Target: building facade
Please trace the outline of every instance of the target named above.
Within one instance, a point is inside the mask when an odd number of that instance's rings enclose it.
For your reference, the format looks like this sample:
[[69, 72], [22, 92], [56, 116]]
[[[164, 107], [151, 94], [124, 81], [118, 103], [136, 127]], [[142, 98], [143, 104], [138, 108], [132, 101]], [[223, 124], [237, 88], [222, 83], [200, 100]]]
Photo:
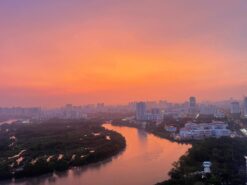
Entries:
[[243, 115], [246, 119], [247, 117], [247, 97], [244, 98], [243, 109]]
[[196, 109], [197, 105], [196, 101], [196, 97], [190, 97], [189, 100], [189, 111], [188, 109], [189, 114], [196, 114]]
[[240, 103], [236, 101], [234, 101], [231, 103], [230, 112], [232, 114], [236, 114], [234, 115], [238, 114], [242, 114], [241, 113]]
[[229, 125], [223, 122], [213, 122], [211, 123], [199, 123], [201, 124], [193, 123], [186, 123], [184, 128], [181, 128], [179, 132], [179, 135], [181, 139], [198, 139], [208, 137], [217, 137], [229, 136], [231, 135], [231, 131], [228, 129], [227, 128], [228, 126]]
[[140, 102], [136, 103], [136, 120], [141, 121], [147, 120], [146, 119], [146, 103], [144, 102]]

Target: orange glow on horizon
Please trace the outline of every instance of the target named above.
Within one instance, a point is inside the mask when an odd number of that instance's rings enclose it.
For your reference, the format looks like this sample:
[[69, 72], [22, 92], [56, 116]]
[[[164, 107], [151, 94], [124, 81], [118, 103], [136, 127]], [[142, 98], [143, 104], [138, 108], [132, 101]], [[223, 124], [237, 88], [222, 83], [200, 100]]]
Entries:
[[[227, 42], [226, 35], [218, 36], [217, 29], [214, 34], [200, 29], [200, 19], [206, 19], [208, 12], [197, 12], [199, 17], [193, 17], [190, 11], [181, 9], [177, 14], [182, 21], [176, 21], [167, 15], [173, 15], [173, 11], [163, 12], [158, 3], [153, 4], [145, 0], [142, 6], [134, 9], [130, 6], [131, 2], [121, 5], [114, 4], [105, 11], [86, 13], [92, 17], [80, 16], [79, 12], [68, 10], [69, 16], [55, 22], [46, 18], [37, 23], [30, 16], [22, 15], [23, 23], [14, 27], [15, 18], [10, 19], [10, 23], [4, 23], [0, 56], [1, 64], [0, 71], [1, 77], [0, 84], [3, 97], [7, 97], [5, 103], [13, 105], [14, 100], [20, 104], [25, 103], [31, 105], [53, 106], [69, 102], [78, 104], [103, 101], [107, 103], [124, 103], [135, 100], [167, 99], [173, 101], [182, 101], [191, 95], [196, 95], [201, 99], [216, 100], [234, 96], [241, 97], [246, 89], [246, 62], [238, 62], [247, 56], [244, 52], [240, 54], [235, 50], [225, 46]], [[145, 23], [143, 15], [147, 15], [147, 11], [152, 11]], [[160, 2], [160, 6], [165, 6], [165, 2]], [[149, 5], [155, 9], [149, 10]], [[130, 15], [122, 13], [128, 11]], [[225, 92], [224, 97], [221, 92]], [[57, 10], [62, 12], [65, 10]], [[8, 37], [3, 37], [8, 34]]]

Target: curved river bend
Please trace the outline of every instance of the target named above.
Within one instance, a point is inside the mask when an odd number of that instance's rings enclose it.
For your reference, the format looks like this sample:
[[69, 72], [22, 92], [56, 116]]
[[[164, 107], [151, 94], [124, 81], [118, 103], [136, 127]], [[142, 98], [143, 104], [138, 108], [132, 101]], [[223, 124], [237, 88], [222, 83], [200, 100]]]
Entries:
[[190, 145], [184, 145], [168, 141], [168, 140], [159, 138], [142, 130], [140, 130], [133, 128], [113, 126], [109, 124], [105, 124], [104, 127], [111, 130], [118, 132], [126, 138], [127, 146], [125, 151], [108, 161], [101, 163], [90, 165], [86, 167], [78, 168], [69, 170], [63, 173], [55, 174], [48, 176], [47, 175], [35, 178], [25, 179], [27, 181], [7, 183], [9, 185], [16, 185], [14, 184], [23, 185], [152, 185], [158, 182], [163, 181], [169, 178], [167, 174], [172, 167], [172, 163], [178, 160], [190, 147]]

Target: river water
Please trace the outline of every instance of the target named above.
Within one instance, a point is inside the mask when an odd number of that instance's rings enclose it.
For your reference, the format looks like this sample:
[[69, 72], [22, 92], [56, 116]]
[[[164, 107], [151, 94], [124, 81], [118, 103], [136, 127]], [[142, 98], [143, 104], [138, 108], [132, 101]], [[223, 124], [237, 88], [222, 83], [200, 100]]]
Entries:
[[16, 185], [14, 184], [23, 185], [152, 185], [158, 182], [168, 179], [168, 172], [172, 167], [172, 163], [178, 160], [190, 147], [190, 145], [184, 145], [168, 141], [168, 140], [159, 138], [151, 134], [146, 133], [144, 130], [140, 130], [133, 128], [113, 126], [109, 124], [105, 124], [104, 127], [108, 129], [116, 131], [121, 134], [126, 138], [127, 146], [123, 152], [110, 160], [80, 168], [71, 169], [66, 172], [57, 174], [41, 176], [42, 177], [32, 178], [16, 182], [6, 183], [9, 185]]

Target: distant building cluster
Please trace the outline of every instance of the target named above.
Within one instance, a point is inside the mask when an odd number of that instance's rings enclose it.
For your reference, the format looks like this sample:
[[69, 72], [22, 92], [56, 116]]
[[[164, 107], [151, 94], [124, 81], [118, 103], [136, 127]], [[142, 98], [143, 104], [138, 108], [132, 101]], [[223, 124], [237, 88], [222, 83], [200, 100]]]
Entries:
[[145, 102], [140, 102], [136, 103], [136, 120], [141, 121], [156, 121], [161, 120], [163, 119], [163, 115], [161, 113], [160, 109], [156, 108], [152, 108], [150, 112], [147, 111], [146, 104]]
[[0, 108], [0, 118], [6, 119], [13, 118], [18, 118], [18, 119], [22, 118], [26, 118], [39, 120], [43, 120], [56, 118], [63, 119], [80, 119], [87, 118], [87, 115], [83, 109], [79, 106], [74, 106], [70, 104], [69, 104], [64, 107], [55, 109], [51, 109], [47, 110], [48, 109], [35, 108], [37, 107], [31, 108], [15, 108], [17, 107], [9, 108]]
[[169, 103], [165, 101], [155, 102], [133, 102], [130, 104], [133, 108], [134, 104], [136, 108], [135, 110], [136, 112], [136, 121], [152, 121], [163, 120], [164, 116], [171, 116], [174, 118], [193, 118], [191, 119], [203, 118], [222, 119], [226, 118], [229, 114], [235, 117], [240, 117], [247, 118], [247, 97], [245, 97], [243, 103], [237, 101], [233, 101], [221, 103], [207, 103], [209, 102], [201, 103], [197, 103], [196, 97], [192, 96], [188, 100], [187, 102], [178, 104], [174, 103]]
[[239, 116], [237, 117], [241, 116], [245, 118], [247, 118], [247, 97], [245, 97], [243, 103], [241, 104], [240, 102], [236, 101], [232, 101], [230, 107], [230, 113], [234, 116]]
[[194, 123], [186, 123], [184, 127], [179, 130], [179, 137], [182, 139], [193, 139], [209, 137], [218, 137], [229, 136], [231, 135], [231, 131], [228, 129], [227, 128], [228, 126], [229, 125], [223, 122], [215, 122], [217, 121], [210, 123], [198, 123], [200, 124]]
[[85, 114], [81, 106], [73, 106], [72, 104], [68, 104], [63, 107], [59, 109], [56, 109], [43, 111], [42, 115], [42, 119], [50, 119], [54, 118], [65, 119], [83, 119], [87, 118], [87, 114]]
[[99, 102], [101, 103], [94, 104], [90, 104], [77, 106], [70, 104], [66, 104], [65, 106], [56, 108], [44, 108], [34, 107], [28, 108], [22, 107], [0, 108], [0, 120], [3, 119], [18, 119], [25, 118], [38, 120], [59, 119], [87, 119], [88, 115], [92, 115], [100, 113], [120, 113], [133, 111], [133, 106], [127, 105], [110, 105], [106, 106], [105, 103]]
[[247, 118], [247, 97], [245, 97], [243, 102], [235, 101], [232, 100], [221, 103], [212, 103], [206, 102], [198, 103], [196, 97], [192, 96], [188, 98], [188, 100], [183, 103], [171, 103], [164, 100], [157, 101], [153, 101], [131, 102], [125, 105], [107, 105], [107, 106], [103, 103], [92, 104], [77, 106], [70, 104], [64, 106], [59, 108], [47, 109], [42, 109], [38, 107], [25, 108], [21, 107], [4, 108], [0, 108], [0, 118], [29, 118], [38, 119], [42, 120], [55, 118], [68, 119], [83, 119], [88, 117], [88, 115], [100, 113], [131, 113], [135, 111], [135, 120], [140, 122], [141, 121], [154, 121], [159, 122], [163, 121], [165, 117], [171, 117], [175, 119], [186, 118], [196, 119], [199, 118], [222, 119], [226, 118], [229, 114], [233, 116]]
[[0, 108], [0, 117], [5, 118], [17, 118], [15, 117], [24, 118], [39, 118], [42, 112], [41, 108], [35, 107], [27, 108], [17, 107], [13, 107], [11, 108]]
[[88, 118], [89, 113], [91, 115], [99, 113], [122, 113], [124, 112], [133, 111], [132, 107], [128, 105], [109, 105], [107, 106], [103, 103], [98, 103], [96, 104], [89, 104], [85, 105], [77, 106], [70, 104], [66, 104], [65, 106], [56, 108], [44, 108], [34, 107], [28, 108], [22, 107], [0, 108], [0, 119], [10, 119], [14, 118], [15, 119], [26, 118], [39, 120], [58, 119], [84, 119]]

